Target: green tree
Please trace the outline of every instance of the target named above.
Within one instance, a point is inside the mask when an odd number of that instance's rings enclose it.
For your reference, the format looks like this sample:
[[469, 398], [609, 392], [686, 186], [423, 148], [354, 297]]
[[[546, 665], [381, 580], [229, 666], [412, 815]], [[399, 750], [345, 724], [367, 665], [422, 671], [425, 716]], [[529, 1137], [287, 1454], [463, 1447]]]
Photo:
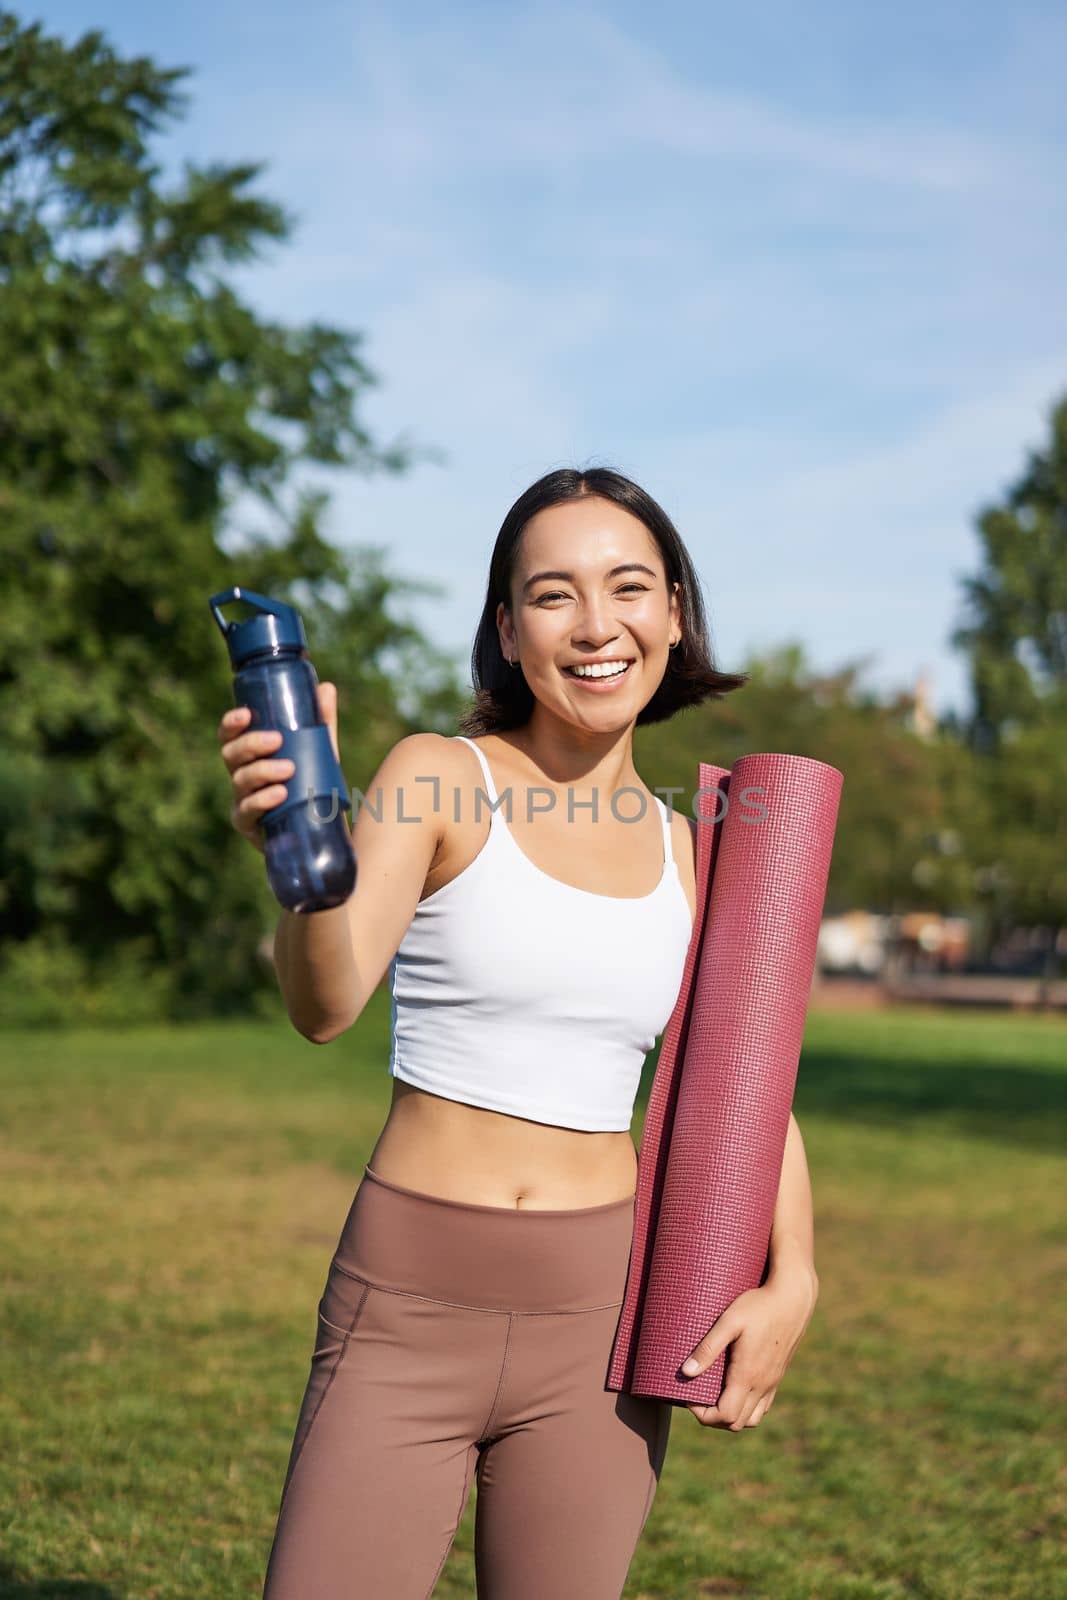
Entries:
[[[367, 765], [409, 727], [445, 725], [463, 698], [451, 664], [387, 607], [395, 596], [437, 588], [388, 575], [378, 546], [344, 557], [319, 534], [325, 494], [291, 487], [300, 463], [401, 473], [418, 457], [409, 440], [376, 445], [357, 415], [363, 391], [378, 381], [359, 353], [362, 335], [321, 324], [289, 327], [257, 315], [226, 282], [227, 265], [256, 259], [265, 242], [286, 240], [293, 225], [278, 207], [253, 191], [259, 165], [186, 167], [169, 188], [149, 156], [152, 136], [187, 103], [176, 87], [187, 71], [119, 57], [96, 31], [69, 45], [0, 11], [0, 452], [0, 1001], [8, 1016], [149, 1015], [187, 1016], [276, 1003], [276, 984], [253, 953], [278, 911], [254, 856], [229, 826], [229, 790], [214, 731], [233, 694], [225, 651], [206, 605], [209, 594], [236, 581], [301, 605], [319, 675], [339, 682], [342, 752], [350, 787], [367, 781]], [[239, 496], [265, 510], [273, 531], [240, 536], [228, 521]]]
[[979, 749], [994, 749], [1008, 730], [1041, 719], [1046, 709], [1067, 695], [1067, 395], [1051, 407], [1049, 446], [1030, 453], [1026, 468], [1001, 505], [987, 505], [975, 520], [982, 554], [979, 572], [963, 579], [964, 617], [951, 638], [968, 655], [974, 704], [971, 735]]
[[641, 766], [651, 784], [684, 784], [688, 787], [675, 802], [690, 814], [694, 772], [699, 759], [729, 767], [746, 752], [777, 751], [813, 757], [836, 767], [845, 775], [826, 902], [828, 914], [859, 907], [888, 913], [919, 907], [955, 912], [974, 897], [969, 872], [959, 853], [942, 857], [931, 872], [931, 842], [948, 835], [954, 823], [953, 797], [964, 783], [958, 742], [940, 729], [927, 740], [912, 728], [913, 698], [904, 694], [882, 698], [860, 684], [863, 662], [847, 664], [831, 672], [817, 672], [798, 641], [759, 654], [751, 653], [740, 665], [750, 681], [725, 701], [695, 708], [681, 717], [640, 731]]
[[951, 637], [969, 658], [974, 711], [966, 732], [979, 757], [985, 796], [982, 839], [973, 841], [994, 924], [1002, 930], [1016, 923], [1045, 928], [1045, 989], [1056, 974], [1058, 945], [1067, 919], [1067, 400], [1066, 396], [1051, 407], [1049, 445], [1030, 454], [1027, 465], [1002, 504], [986, 507], [976, 520], [982, 560], [977, 574], [964, 580], [964, 619]]

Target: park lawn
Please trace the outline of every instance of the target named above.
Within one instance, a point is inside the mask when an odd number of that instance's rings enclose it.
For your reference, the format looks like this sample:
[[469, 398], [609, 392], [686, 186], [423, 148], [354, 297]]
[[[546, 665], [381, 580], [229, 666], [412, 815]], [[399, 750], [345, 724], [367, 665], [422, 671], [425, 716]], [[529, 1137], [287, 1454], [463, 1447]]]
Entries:
[[[356, 1028], [324, 1050], [299, 1038], [283, 1014], [271, 1023], [0, 1034], [3, 1295], [0, 1299], [0, 1600], [86, 1593], [108, 1600], [225, 1600], [259, 1595], [326, 1270], [360, 1172], [388, 1110], [388, 994], [381, 988]], [[764, 1422], [739, 1434], [703, 1427], [677, 1407], [660, 1488], [632, 1565], [626, 1600], [739, 1595], [759, 1600], [1051, 1600], [1064, 1593], [1060, 1459], [1064, 1156], [1067, 1026], [1062, 1020], [915, 1011], [809, 1014], [795, 1104], [814, 1181], [820, 1297], [813, 1320]], [[473, 1493], [434, 1595], [473, 1597]]]

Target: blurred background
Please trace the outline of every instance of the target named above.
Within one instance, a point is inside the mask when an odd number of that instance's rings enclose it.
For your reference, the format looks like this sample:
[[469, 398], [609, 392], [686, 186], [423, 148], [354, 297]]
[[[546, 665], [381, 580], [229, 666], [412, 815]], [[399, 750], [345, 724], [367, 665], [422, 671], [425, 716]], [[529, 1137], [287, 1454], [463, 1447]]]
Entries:
[[[396, 739], [421, 727], [451, 733], [470, 692], [469, 655], [498, 525], [527, 485], [555, 466], [609, 466], [639, 481], [674, 519], [701, 576], [719, 667], [752, 674], [744, 690], [635, 736], [645, 782], [694, 790], [696, 763], [779, 749], [830, 761], [846, 777], [796, 1102], [815, 1185], [821, 1305], [772, 1415], [742, 1444], [680, 1418], [627, 1595], [1053, 1597], [1062, 1518], [1051, 1429], [1063, 1415], [1050, 1312], [1062, 1268], [1063, 1084], [1067, 1061], [1067, 218], [1064, 184], [1067, 19], [1060, 5], [716, 6], [257, 3], [60, 0], [0, 12], [0, 988], [7, 1334], [0, 1462], [13, 1515], [0, 1557], [0, 1596], [257, 1594], [310, 1345], [315, 1294], [359, 1171], [388, 1106], [388, 994], [325, 1053], [289, 1027], [269, 955], [278, 912], [259, 859], [235, 833], [215, 730], [233, 686], [206, 597], [236, 582], [300, 606], [319, 677], [339, 684], [341, 762], [356, 794]], [[470, 1508], [436, 1593], [473, 1594]]]

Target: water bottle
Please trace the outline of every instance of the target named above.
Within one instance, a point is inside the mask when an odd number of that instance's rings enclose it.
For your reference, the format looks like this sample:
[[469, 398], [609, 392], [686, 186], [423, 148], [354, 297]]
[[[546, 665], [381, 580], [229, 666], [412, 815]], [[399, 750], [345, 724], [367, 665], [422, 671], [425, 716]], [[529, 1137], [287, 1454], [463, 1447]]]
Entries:
[[[290, 912], [305, 913], [333, 908], [347, 901], [356, 883], [356, 863], [345, 813], [352, 804], [317, 698], [317, 675], [310, 660], [302, 618], [294, 607], [236, 586], [210, 597], [209, 606], [227, 644], [234, 675], [235, 704], [250, 706], [251, 716], [247, 729], [269, 729], [281, 731], [284, 740], [270, 758], [290, 758], [295, 770], [286, 781], [287, 797], [264, 814], [261, 822], [268, 882], [279, 903]], [[220, 607], [239, 600], [254, 608], [254, 614], [238, 622], [227, 622]]]

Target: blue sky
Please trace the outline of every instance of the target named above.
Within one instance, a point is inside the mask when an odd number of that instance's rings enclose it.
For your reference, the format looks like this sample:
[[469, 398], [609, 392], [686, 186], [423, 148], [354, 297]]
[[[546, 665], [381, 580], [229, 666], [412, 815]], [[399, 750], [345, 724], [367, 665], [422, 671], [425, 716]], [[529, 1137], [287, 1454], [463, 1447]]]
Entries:
[[938, 708], [967, 705], [965, 664], [947, 642], [959, 610], [959, 578], [976, 565], [975, 512], [1001, 495], [1047, 436], [1049, 407], [1067, 388], [1064, 261], [1067, 256], [1067, 13], [1060, 4], [1029, 4], [762, 5], [383, 5], [190, 0], [167, 8], [124, 0], [60, 0], [19, 10], [69, 40], [96, 26], [122, 51], [190, 68], [188, 113], [157, 148], [169, 166], [180, 159], [266, 162], [258, 188], [295, 216], [294, 237], [233, 277], [258, 309], [293, 322], [317, 318], [366, 332], [363, 356], [382, 378], [361, 413], [379, 441], [404, 432], [446, 455], [401, 477], [318, 474], [335, 498], [325, 529], [338, 544], [385, 544], [394, 571], [440, 581], [446, 595], [407, 602], [411, 614], [466, 668], [494, 536], [511, 502], [536, 477], [558, 465], [606, 464], [639, 480], [675, 519], [700, 572], [721, 666], [738, 668], [745, 653], [798, 637], [820, 668], [866, 660], [865, 681], [882, 689], [909, 685], [925, 670]]

